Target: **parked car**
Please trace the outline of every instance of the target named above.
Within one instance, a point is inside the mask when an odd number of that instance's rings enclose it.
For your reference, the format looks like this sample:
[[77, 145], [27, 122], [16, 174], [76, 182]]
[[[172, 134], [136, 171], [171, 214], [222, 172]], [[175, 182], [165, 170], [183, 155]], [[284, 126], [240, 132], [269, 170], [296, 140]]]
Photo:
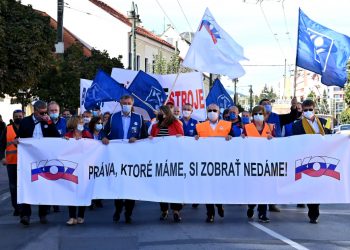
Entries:
[[334, 129], [334, 133], [337, 134], [350, 134], [350, 124], [344, 124], [340, 125], [335, 128]]

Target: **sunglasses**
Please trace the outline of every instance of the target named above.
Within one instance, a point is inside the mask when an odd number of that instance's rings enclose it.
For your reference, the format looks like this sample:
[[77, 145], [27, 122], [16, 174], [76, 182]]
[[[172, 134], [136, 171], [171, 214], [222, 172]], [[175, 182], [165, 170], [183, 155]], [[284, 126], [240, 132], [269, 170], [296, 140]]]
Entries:
[[49, 114], [46, 112], [41, 112], [39, 114], [42, 116]]
[[263, 115], [263, 113], [255, 113], [252, 115]]
[[97, 122], [99, 123], [95, 123], [98, 124], [104, 124], [101, 122]]
[[313, 109], [303, 109], [304, 112], [311, 111], [315, 110]]
[[218, 110], [214, 109], [208, 109], [208, 112], [218, 112]]

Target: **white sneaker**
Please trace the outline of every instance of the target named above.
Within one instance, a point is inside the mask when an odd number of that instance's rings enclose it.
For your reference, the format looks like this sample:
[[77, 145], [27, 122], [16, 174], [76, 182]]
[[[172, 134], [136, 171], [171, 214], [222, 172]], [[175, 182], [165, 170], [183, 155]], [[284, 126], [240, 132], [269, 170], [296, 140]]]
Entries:
[[78, 217], [77, 220], [78, 225], [79, 224], [83, 224], [84, 222], [84, 218]]
[[77, 223], [77, 219], [73, 218], [71, 218], [65, 223], [70, 226], [78, 224]]

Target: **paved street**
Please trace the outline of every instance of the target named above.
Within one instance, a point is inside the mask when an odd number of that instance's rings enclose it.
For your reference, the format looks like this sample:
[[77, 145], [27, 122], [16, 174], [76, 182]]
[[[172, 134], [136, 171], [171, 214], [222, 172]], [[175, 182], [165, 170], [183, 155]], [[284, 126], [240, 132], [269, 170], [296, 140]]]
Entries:
[[320, 223], [316, 225], [309, 224], [306, 215], [306, 209], [297, 208], [293, 205], [281, 205], [282, 212], [269, 214], [271, 222], [267, 224], [261, 224], [255, 221], [249, 222], [246, 217], [246, 206], [240, 205], [225, 205], [225, 218], [221, 219], [217, 216], [214, 224], [205, 224], [205, 205], [200, 205], [197, 209], [193, 209], [190, 205], [186, 205], [182, 212], [183, 222], [176, 224], [170, 218], [164, 222], [159, 221], [159, 207], [158, 203], [142, 202], [137, 202], [135, 207], [132, 226], [125, 224], [122, 217], [121, 221], [117, 224], [112, 223], [113, 205], [112, 201], [104, 201], [104, 207], [92, 211], [86, 210], [86, 224], [69, 227], [64, 224], [68, 218], [68, 212], [66, 207], [61, 207], [62, 212], [52, 213], [48, 217], [50, 224], [42, 225], [38, 222], [37, 207], [34, 206], [31, 225], [27, 229], [18, 223], [18, 217], [13, 217], [7, 186], [7, 181], [5, 167], [0, 167], [0, 230], [1, 236], [0, 249], [37, 249], [53, 250], [60, 249], [187, 249], [304, 249], [350, 249], [350, 205], [321, 205], [321, 212]]

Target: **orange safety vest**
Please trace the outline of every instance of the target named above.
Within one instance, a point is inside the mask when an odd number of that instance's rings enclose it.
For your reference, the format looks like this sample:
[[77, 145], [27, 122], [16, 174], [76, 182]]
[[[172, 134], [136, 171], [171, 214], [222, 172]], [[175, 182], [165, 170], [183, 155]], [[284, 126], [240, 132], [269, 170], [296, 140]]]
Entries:
[[210, 125], [210, 121], [207, 121], [202, 123], [198, 123], [196, 126], [197, 133], [199, 137], [226, 137], [230, 133], [232, 125], [232, 123], [228, 121], [223, 120], [219, 120], [218, 124], [216, 126], [214, 131]]
[[9, 125], [8, 127], [7, 125], [7, 131], [6, 138], [7, 142], [5, 154], [6, 156], [6, 160], [7, 164], [17, 164], [17, 148], [15, 144], [14, 145], [14, 141], [17, 135], [16, 134], [14, 130], [13, 125]]
[[256, 127], [254, 123], [249, 123], [251, 124], [247, 124], [244, 126], [246, 134], [249, 138], [249, 136], [254, 137], [267, 137], [269, 134], [272, 135], [272, 133], [274, 125], [272, 124], [264, 123], [264, 127], [262, 133], [260, 134]]

